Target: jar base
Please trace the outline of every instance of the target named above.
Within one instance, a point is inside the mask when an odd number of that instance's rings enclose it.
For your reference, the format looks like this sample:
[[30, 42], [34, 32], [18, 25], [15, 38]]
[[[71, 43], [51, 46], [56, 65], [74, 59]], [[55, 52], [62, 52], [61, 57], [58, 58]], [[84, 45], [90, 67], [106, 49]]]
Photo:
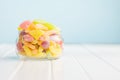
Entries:
[[59, 57], [42, 57], [44, 58], [40, 57], [30, 57], [21, 55], [17, 55], [21, 58], [19, 59], [30, 60], [55, 60], [61, 58]]

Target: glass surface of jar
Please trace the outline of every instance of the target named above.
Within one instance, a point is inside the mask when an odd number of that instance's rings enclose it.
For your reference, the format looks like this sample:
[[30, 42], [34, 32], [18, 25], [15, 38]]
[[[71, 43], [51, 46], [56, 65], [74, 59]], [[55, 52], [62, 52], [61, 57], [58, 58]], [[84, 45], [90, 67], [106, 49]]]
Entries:
[[62, 53], [63, 45], [63, 43], [60, 31], [57, 27], [50, 23], [45, 21], [39, 20], [34, 20], [32, 21], [25, 21], [19, 25], [18, 29], [19, 31], [16, 45], [17, 49], [17, 54], [20, 56], [27, 58], [43, 59], [56, 59], [60, 57]]

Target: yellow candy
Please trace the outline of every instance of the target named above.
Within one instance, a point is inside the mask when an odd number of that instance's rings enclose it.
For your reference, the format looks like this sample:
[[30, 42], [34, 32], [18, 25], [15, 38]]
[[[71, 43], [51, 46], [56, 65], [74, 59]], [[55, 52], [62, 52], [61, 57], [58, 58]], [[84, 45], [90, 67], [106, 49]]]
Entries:
[[33, 49], [35, 49], [35, 46], [30, 43], [23, 41], [24, 45], [25, 45], [30, 48]]
[[60, 29], [56, 27], [56, 26], [52, 24], [47, 22], [47, 23], [42, 24], [45, 26], [50, 30], [55, 30], [58, 34], [60, 31]]
[[34, 22], [32, 23], [37, 24], [41, 24], [48, 23], [46, 21], [42, 20], [36, 20], [38, 19], [32, 21]]
[[45, 33], [41, 30], [33, 30], [29, 32], [31, 36], [32, 35], [37, 41], [40, 37], [41, 36]]
[[38, 41], [37, 40], [33, 40], [32, 43], [33, 44], [37, 44]]
[[35, 56], [33, 57], [40, 58], [45, 58], [46, 57], [46, 53], [42, 52], [44, 50], [40, 47], [39, 46], [38, 53], [33, 55]]
[[25, 50], [26, 55], [30, 57], [32, 54], [31, 50], [26, 46], [23, 46], [24, 52]]
[[52, 44], [49, 48], [50, 51], [53, 57], [57, 57], [62, 51], [59, 45], [57, 44]]
[[40, 53], [38, 54], [32, 55], [32, 57], [39, 58], [45, 58], [46, 56], [46, 54], [44, 53]]
[[49, 30], [56, 29], [56, 28], [53, 24], [49, 23], [44, 23], [43, 25], [47, 27]]
[[43, 58], [47, 57], [46, 56], [46, 53], [41, 53], [40, 57]]
[[39, 51], [40, 57], [43, 57], [41, 58], [46, 57], [46, 53], [43, 52], [43, 48], [41, 47], [39, 47]]
[[56, 46], [56, 42], [52, 41], [50, 41], [50, 46]]
[[22, 28], [18, 27], [18, 30], [21, 31], [22, 31]]
[[43, 53], [37, 53], [39, 54], [34, 54], [33, 57], [37, 58], [41, 58], [42, 54]]
[[40, 54], [43, 50], [42, 46], [41, 48], [40, 46], [38, 50], [39, 52]]
[[46, 51], [47, 58], [52, 58], [52, 55], [49, 49], [47, 50]]

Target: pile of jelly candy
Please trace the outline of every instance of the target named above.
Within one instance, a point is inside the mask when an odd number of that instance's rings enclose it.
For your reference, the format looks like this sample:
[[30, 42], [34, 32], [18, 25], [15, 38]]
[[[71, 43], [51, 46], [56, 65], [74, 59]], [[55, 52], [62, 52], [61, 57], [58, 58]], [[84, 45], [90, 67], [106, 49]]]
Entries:
[[25, 21], [19, 25], [18, 29], [19, 31], [19, 35], [16, 46], [17, 46], [17, 48], [18, 54], [22, 55], [26, 57], [39, 58], [59, 58], [62, 52], [63, 42], [61, 37], [60, 30], [54, 25], [48, 22], [41, 20], [35, 20], [31, 21], [27, 20], [28, 21]]

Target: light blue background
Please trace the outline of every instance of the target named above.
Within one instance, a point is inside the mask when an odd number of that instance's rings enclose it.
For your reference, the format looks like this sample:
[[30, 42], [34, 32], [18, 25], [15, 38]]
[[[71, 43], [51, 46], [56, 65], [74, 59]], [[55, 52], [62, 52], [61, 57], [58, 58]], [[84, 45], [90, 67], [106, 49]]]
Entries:
[[14, 43], [17, 36], [17, 29], [16, 29], [21, 22], [27, 19], [33, 20], [31, 19], [36, 19], [41, 18], [39, 19], [44, 19], [53, 23], [60, 27], [62, 30], [62, 32], [65, 43], [120, 43], [120, 0], [0, 0], [0, 43]]

